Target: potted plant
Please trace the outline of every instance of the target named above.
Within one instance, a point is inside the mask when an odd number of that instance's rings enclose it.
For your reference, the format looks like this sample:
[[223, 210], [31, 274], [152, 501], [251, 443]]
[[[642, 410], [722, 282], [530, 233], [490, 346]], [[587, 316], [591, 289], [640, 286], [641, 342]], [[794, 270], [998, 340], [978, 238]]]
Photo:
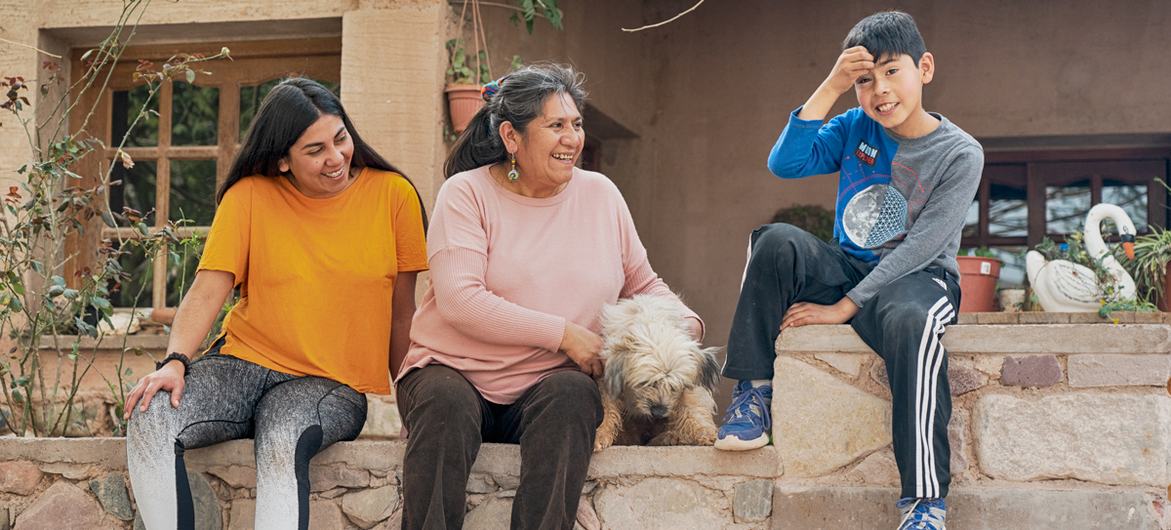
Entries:
[[481, 86], [491, 80], [486, 58], [488, 53], [484, 50], [479, 50], [476, 61], [477, 65], [474, 70], [468, 60], [462, 39], [449, 39], [446, 44], [449, 56], [449, 66], [446, 73], [448, 80], [444, 91], [447, 97], [452, 128], [456, 134], [462, 133], [472, 118], [484, 104], [481, 94]]
[[960, 313], [981, 312], [990, 312], [996, 310], [996, 288], [1002, 262], [987, 247], [971, 250], [968, 254], [956, 256], [960, 272], [960, 283], [962, 295], [960, 309]]
[[[531, 35], [535, 17], [546, 18], [555, 29], [562, 29], [562, 13], [555, 0], [515, 0], [516, 5], [493, 3], [483, 3], [478, 0], [463, 0], [456, 37], [446, 42], [449, 64], [446, 71], [447, 83], [444, 91], [447, 95], [452, 128], [456, 134], [461, 133], [484, 103], [481, 94], [481, 87], [494, 79], [480, 10], [481, 6], [499, 7], [515, 11], [512, 17], [514, 23], [524, 22], [527, 32]], [[470, 20], [471, 30], [470, 47], [464, 37], [464, 20]], [[511, 64], [515, 69], [520, 59], [514, 55]]]
[[1160, 309], [1167, 312], [1171, 312], [1171, 229], [1152, 227], [1150, 233], [1137, 237], [1135, 244], [1135, 278], [1144, 297], [1153, 302], [1157, 301]]
[[807, 231], [823, 241], [833, 241], [834, 220], [834, 212], [818, 205], [795, 205], [782, 208], [775, 212], [771, 221], [773, 223], [787, 223]]

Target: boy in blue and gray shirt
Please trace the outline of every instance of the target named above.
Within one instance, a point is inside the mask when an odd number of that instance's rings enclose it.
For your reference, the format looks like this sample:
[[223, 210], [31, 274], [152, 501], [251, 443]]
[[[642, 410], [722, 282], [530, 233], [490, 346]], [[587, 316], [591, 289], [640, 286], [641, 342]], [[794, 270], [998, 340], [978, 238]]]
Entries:
[[[980, 144], [943, 116], [923, 110], [921, 92], [934, 75], [934, 63], [911, 16], [900, 12], [881, 12], [863, 19], [849, 33], [832, 72], [802, 107], [794, 111], [769, 156], [768, 168], [780, 178], [797, 178], [839, 172], [833, 243], [826, 243], [792, 225], [774, 224], [756, 229], [750, 237], [750, 255], [731, 331], [723, 376], [740, 380], [715, 446], [722, 450], [748, 450], [769, 443], [769, 416], [776, 338], [786, 328], [814, 324], [850, 323], [862, 339], [884, 359], [892, 392], [894, 450], [901, 478], [900, 528], [944, 529], [950, 458], [947, 428], [951, 413], [946, 352], [940, 342], [947, 324], [954, 322], [960, 298], [956, 257], [967, 212], [978, 188], [984, 159]], [[837, 99], [853, 87], [860, 105], [822, 124]]]

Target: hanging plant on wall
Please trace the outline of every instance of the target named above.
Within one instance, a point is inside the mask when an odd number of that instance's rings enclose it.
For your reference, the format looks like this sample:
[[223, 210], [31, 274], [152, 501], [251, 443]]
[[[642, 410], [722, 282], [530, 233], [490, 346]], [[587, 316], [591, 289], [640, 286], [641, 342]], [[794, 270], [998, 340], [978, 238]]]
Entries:
[[[481, 6], [503, 7], [514, 11], [511, 20], [517, 24], [523, 23], [528, 33], [532, 34], [535, 18], [546, 18], [552, 26], [559, 30], [563, 29], [562, 20], [563, 15], [555, 0], [517, 0], [517, 6], [483, 2], [479, 0], [463, 0], [459, 16], [459, 25], [455, 37], [446, 42], [449, 64], [446, 71], [447, 83], [444, 91], [447, 95], [452, 128], [457, 135], [462, 132], [475, 114], [484, 105], [480, 92], [481, 86], [495, 79], [481, 13]], [[465, 38], [464, 21], [470, 21], [470, 41]], [[511, 64], [515, 68], [519, 60], [514, 55]]]

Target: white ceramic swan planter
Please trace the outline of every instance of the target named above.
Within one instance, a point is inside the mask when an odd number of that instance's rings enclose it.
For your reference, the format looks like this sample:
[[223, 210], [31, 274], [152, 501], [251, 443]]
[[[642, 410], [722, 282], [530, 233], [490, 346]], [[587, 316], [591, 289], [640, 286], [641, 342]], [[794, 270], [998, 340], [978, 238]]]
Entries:
[[[1047, 261], [1039, 252], [1029, 251], [1026, 256], [1026, 266], [1029, 282], [1043, 309], [1050, 312], [1096, 312], [1100, 309], [1105, 290], [1099, 285], [1095, 273], [1089, 268], [1064, 260]], [[1134, 298], [1136, 293], [1135, 282], [1109, 251], [1101, 235], [1100, 224], [1106, 218], [1111, 219], [1119, 231], [1122, 244], [1128, 258], [1133, 259], [1136, 230], [1131, 220], [1122, 208], [1112, 204], [1103, 203], [1095, 206], [1087, 214], [1084, 231], [1084, 245], [1089, 256], [1096, 261], [1100, 262], [1114, 280], [1116, 287], [1114, 297], [1118, 299]]]

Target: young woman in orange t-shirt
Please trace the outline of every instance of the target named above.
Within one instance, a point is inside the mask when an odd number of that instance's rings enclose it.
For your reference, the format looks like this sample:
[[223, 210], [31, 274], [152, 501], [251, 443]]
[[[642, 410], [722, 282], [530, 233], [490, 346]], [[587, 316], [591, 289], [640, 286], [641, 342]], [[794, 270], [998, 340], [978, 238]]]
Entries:
[[[254, 437], [257, 468], [255, 528], [308, 528], [308, 459], [332, 443], [357, 437], [367, 416], [364, 392], [389, 393], [389, 363], [404, 356], [413, 312], [416, 273], [427, 268], [422, 204], [413, 185], [361, 139], [335, 95], [319, 84], [306, 79], [289, 79], [276, 86], [265, 98], [219, 195], [217, 211], [193, 285], [180, 305], [171, 332], [167, 355], [156, 372], [142, 378], [126, 400], [128, 469], [146, 528], [194, 528], [195, 515], [183, 459], [183, 451], [238, 438]], [[223, 332], [199, 360], [190, 360], [233, 288], [239, 286], [241, 297], [225, 319]]]

